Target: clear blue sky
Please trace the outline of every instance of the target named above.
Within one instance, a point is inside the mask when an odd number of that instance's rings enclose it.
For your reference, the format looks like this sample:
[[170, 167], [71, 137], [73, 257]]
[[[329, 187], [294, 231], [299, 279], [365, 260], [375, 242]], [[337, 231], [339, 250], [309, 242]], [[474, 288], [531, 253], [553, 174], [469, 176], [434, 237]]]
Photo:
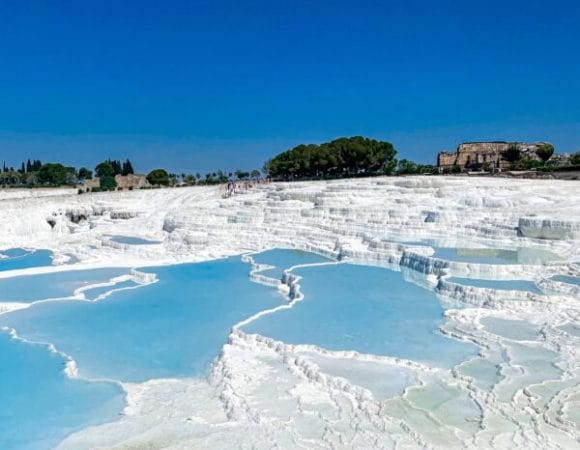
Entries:
[[303, 0], [113, 1], [43, 1], [1, 0], [0, 7], [0, 159], [15, 164], [27, 157], [93, 166], [101, 159], [131, 157], [140, 171], [160, 165], [181, 172], [260, 167], [266, 158], [299, 143], [325, 141], [336, 137], [360, 134], [393, 142], [400, 156], [432, 163], [438, 150], [454, 148], [462, 140], [550, 140], [560, 152], [580, 151], [580, 3], [572, 1], [349, 1]]

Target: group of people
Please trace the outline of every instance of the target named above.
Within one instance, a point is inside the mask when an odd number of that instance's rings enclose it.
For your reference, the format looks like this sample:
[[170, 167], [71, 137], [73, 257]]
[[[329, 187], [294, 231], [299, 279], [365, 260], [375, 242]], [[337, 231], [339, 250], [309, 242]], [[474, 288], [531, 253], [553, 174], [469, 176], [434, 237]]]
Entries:
[[270, 180], [269, 176], [265, 178], [258, 178], [254, 180], [234, 181], [228, 181], [225, 186], [225, 191], [222, 196], [222, 198], [228, 198], [233, 196], [238, 190], [242, 189], [247, 190], [245, 189], [250, 189], [259, 184], [269, 184], [271, 180]]

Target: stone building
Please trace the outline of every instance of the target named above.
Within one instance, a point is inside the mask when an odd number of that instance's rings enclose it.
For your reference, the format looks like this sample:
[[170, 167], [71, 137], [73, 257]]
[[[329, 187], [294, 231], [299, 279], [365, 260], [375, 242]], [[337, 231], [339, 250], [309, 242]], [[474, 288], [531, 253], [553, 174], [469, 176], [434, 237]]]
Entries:
[[457, 165], [461, 171], [472, 170], [501, 171], [509, 168], [510, 162], [505, 159], [504, 153], [510, 146], [515, 144], [521, 152], [523, 158], [531, 160], [540, 161], [536, 153], [537, 149], [545, 143], [541, 142], [531, 143], [515, 142], [496, 141], [494, 142], [470, 142], [460, 144], [455, 152], [444, 151], [439, 153], [437, 159], [437, 164], [441, 172], [448, 170]]
[[99, 177], [95, 177], [95, 178], [87, 180], [82, 180], [77, 186], [77, 187], [80, 191], [86, 192], [90, 192], [93, 188], [97, 188], [100, 187], [100, 179]]
[[151, 186], [145, 175], [135, 174], [131, 174], [127, 175], [116, 175], [115, 179], [118, 189], [128, 190], [133, 189], [138, 189]]
[[[127, 175], [116, 175], [115, 180], [118, 190], [128, 190], [139, 189], [151, 186], [147, 180], [145, 175], [133, 174]], [[100, 188], [100, 177], [95, 177], [92, 179], [83, 181], [77, 185], [78, 191], [91, 192], [93, 188]]]

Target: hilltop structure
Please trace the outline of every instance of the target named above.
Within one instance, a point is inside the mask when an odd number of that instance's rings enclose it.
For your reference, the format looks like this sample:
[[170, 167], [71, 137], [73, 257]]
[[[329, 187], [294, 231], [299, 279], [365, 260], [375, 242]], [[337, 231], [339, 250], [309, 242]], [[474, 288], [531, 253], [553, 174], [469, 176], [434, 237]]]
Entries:
[[534, 161], [541, 161], [536, 152], [539, 147], [545, 144], [544, 142], [529, 143], [519, 142], [495, 141], [493, 142], [469, 142], [460, 144], [455, 152], [444, 151], [439, 153], [437, 158], [437, 162], [440, 172], [450, 171], [457, 168], [461, 171], [470, 170], [501, 171], [509, 168], [510, 162], [504, 155], [510, 146], [515, 145], [521, 153], [522, 158]]
[[[130, 174], [126, 175], [115, 175], [116, 190], [129, 190], [146, 188], [151, 186], [145, 175], [137, 174]], [[96, 188], [100, 188], [100, 177], [96, 177], [89, 180], [85, 180], [76, 187], [81, 191], [89, 192]]]

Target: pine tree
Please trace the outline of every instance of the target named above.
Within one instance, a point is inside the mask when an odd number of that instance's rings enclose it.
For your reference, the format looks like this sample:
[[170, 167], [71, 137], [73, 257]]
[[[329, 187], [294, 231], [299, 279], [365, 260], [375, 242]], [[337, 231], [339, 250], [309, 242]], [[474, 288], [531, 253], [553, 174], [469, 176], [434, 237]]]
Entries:
[[127, 159], [122, 165], [122, 175], [125, 175], [134, 174], [134, 171], [131, 163], [129, 159]]

